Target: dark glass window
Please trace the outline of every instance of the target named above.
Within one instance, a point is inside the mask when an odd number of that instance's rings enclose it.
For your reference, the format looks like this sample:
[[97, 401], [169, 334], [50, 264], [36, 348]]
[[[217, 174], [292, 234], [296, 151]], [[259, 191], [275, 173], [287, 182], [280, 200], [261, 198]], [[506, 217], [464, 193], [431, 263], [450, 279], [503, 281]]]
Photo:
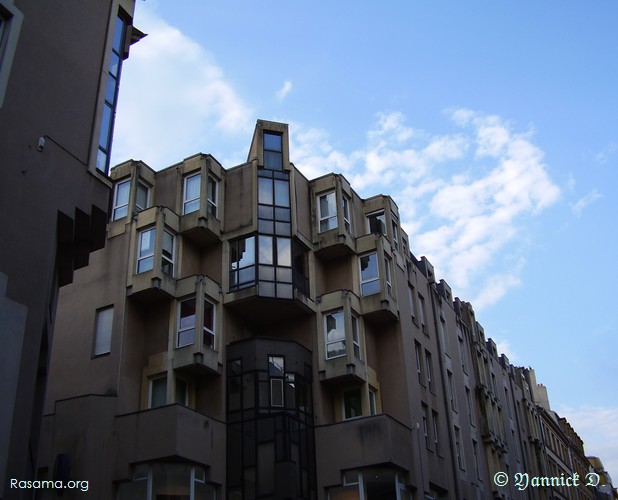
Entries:
[[255, 239], [254, 235], [249, 237], [240, 239], [235, 241], [230, 244], [230, 290], [235, 290], [248, 287], [255, 284]]
[[271, 170], [283, 170], [282, 145], [282, 135], [280, 134], [265, 131], [263, 135], [264, 153], [264, 168]]

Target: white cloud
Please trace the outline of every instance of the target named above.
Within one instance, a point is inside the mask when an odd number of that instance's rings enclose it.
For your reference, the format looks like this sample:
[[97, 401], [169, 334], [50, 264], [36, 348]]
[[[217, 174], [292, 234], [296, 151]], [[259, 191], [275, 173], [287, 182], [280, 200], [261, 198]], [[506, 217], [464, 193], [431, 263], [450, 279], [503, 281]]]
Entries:
[[115, 128], [113, 150], [113, 164], [131, 158], [142, 159], [155, 169], [168, 166], [183, 158], [200, 151], [211, 152], [211, 144], [239, 133], [250, 135], [252, 128], [252, 111], [226, 79], [222, 70], [211, 55], [198, 44], [158, 17], [146, 6], [141, 5], [139, 27], [149, 35], [131, 47], [130, 57], [123, 66], [123, 70]]
[[563, 406], [556, 410], [560, 416], [564, 416], [584, 442], [586, 455], [599, 457], [615, 482], [618, 472], [618, 408], [606, 407], [585, 406], [577, 408]]
[[292, 82], [288, 80], [286, 80], [283, 85], [281, 89], [278, 90], [276, 95], [278, 100], [281, 101], [289, 94], [292, 89]]
[[478, 311], [497, 302], [511, 289], [520, 285], [525, 260], [522, 255], [526, 219], [537, 215], [560, 199], [560, 189], [552, 180], [543, 161], [543, 151], [531, 141], [531, 132], [518, 133], [511, 124], [495, 115], [485, 115], [471, 110], [455, 109], [448, 112], [457, 131], [436, 136], [406, 125], [406, 117], [399, 112], [377, 114], [376, 123], [367, 134], [365, 146], [346, 154], [331, 147], [327, 132], [295, 125], [292, 137], [296, 137], [292, 153], [296, 165], [310, 178], [332, 171], [343, 172], [361, 196], [370, 196], [381, 192], [392, 196], [399, 208], [403, 226], [410, 235], [410, 247], [416, 255], [426, 255], [438, 271], [462, 297], [475, 297], [473, 304]]
[[571, 205], [571, 209], [574, 214], [579, 217], [581, 214], [584, 208], [591, 204], [603, 196], [595, 189]]
[[497, 350], [499, 355], [504, 354], [508, 358], [510, 363], [516, 362], [518, 358], [517, 354], [512, 350], [509, 340], [499, 340], [494, 338], [493, 340], [496, 344]]

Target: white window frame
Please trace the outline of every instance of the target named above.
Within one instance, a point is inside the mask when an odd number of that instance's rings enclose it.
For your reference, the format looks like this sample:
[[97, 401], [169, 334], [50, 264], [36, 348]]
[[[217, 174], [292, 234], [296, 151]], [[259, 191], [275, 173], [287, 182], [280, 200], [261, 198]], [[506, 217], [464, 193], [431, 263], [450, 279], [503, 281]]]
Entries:
[[[324, 323], [325, 357], [328, 360], [335, 359], [341, 357], [346, 356], [346, 342], [345, 319], [345, 315], [343, 309], [339, 309], [324, 313]], [[328, 317], [333, 317], [337, 314], [340, 318], [340, 324], [338, 318], [334, 318], [337, 325], [337, 333], [340, 333], [339, 328], [341, 328], [343, 335], [342, 337], [338, 336], [336, 340], [329, 341], [328, 334], [329, 334], [328, 325]], [[343, 353], [331, 356], [329, 356], [329, 345], [343, 343]]]
[[[195, 344], [195, 332], [197, 321], [197, 312], [198, 310], [196, 297], [188, 297], [178, 302], [177, 313], [176, 345], [177, 348], [180, 348]], [[182, 304], [190, 301], [194, 301], [194, 307], [193, 324], [189, 325], [181, 326], [182, 320]], [[193, 337], [191, 342], [181, 342], [181, 335], [192, 330], [193, 332]]]
[[[164, 264], [167, 263], [171, 266], [171, 272], [166, 274], [173, 277], [175, 269], [175, 254], [176, 238], [174, 234], [169, 231], [164, 230], [162, 247], [161, 252], [161, 266], [162, 272], [165, 267]], [[165, 239], [166, 234], [171, 238], [171, 249], [170, 256], [166, 255], [166, 251], [164, 247]]]
[[351, 200], [344, 194], [342, 197], [342, 212], [344, 224], [344, 228], [348, 233], [352, 234], [352, 228], [350, 214], [350, 208]]
[[23, 13], [15, 6], [12, 1], [0, 0], [0, 99], [0, 108], [2, 107], [9, 79], [23, 19]]
[[[338, 228], [336, 192], [332, 191], [329, 192], [318, 195], [317, 199], [318, 211], [318, 232], [320, 233], [329, 231]], [[326, 207], [334, 207], [334, 213], [330, 213], [330, 211], [326, 214], [322, 214], [322, 205], [321, 200], [326, 198]], [[327, 226], [324, 229], [322, 226], [325, 221]], [[332, 198], [332, 203], [328, 200]]]
[[394, 297], [393, 293], [392, 282], [392, 276], [391, 278], [392, 270], [392, 262], [390, 258], [386, 257], [384, 258], [385, 274], [385, 279], [386, 289], [389, 296]]
[[355, 357], [362, 360], [362, 354], [360, 342], [360, 319], [352, 313], [351, 317], [352, 337], [353, 350]]
[[[138, 274], [154, 270], [154, 260], [156, 240], [156, 231], [154, 227], [152, 227], [141, 231], [138, 233], [138, 237], [137, 246], [138, 246], [137, 257], [136, 274]], [[152, 245], [148, 252], [149, 253], [142, 254], [142, 248], [143, 236], [148, 233], [152, 233]], [[148, 268], [140, 270], [140, 263], [148, 259], [152, 259], [152, 265]]]
[[95, 310], [95, 327], [93, 347], [93, 358], [111, 353], [111, 342], [113, 330], [114, 305]]
[[385, 211], [382, 209], [370, 213], [366, 213], [366, 217], [367, 233], [370, 234], [374, 233], [377, 231], [372, 231], [370, 219], [375, 218], [381, 222], [381, 226], [379, 234], [386, 234], [387, 229], [386, 228], [386, 224]]
[[[380, 293], [381, 289], [380, 280], [380, 268], [377, 251], [375, 251], [359, 256], [359, 270], [360, 286], [361, 296], [366, 296], [375, 294]], [[367, 257], [371, 257], [372, 255], [375, 256], [376, 266], [377, 272], [377, 276], [367, 279], [363, 279], [363, 272], [361, 264], [363, 258]], [[363, 286], [378, 281], [378, 288], [375, 292], [367, 293], [363, 293]]]
[[[216, 304], [207, 299], [204, 299], [203, 316], [202, 322], [203, 328], [203, 336], [202, 341], [204, 346], [213, 350], [216, 350], [216, 343], [217, 339], [216, 332], [216, 318], [217, 320]], [[206, 314], [206, 304], [209, 304], [212, 308], [212, 329], [208, 328], [205, 324]], [[212, 345], [208, 346], [204, 339], [205, 339], [208, 334], [212, 339]]]
[[[131, 181], [130, 179], [126, 179], [126, 180], [116, 183], [114, 187], [114, 199], [112, 211], [112, 221], [120, 220], [128, 215], [129, 209], [128, 211], [130, 197]], [[124, 199], [120, 202], [118, 198], [120, 189], [125, 187], [127, 188], [126, 201]], [[118, 211], [123, 211], [123, 215], [118, 215]]]
[[[182, 213], [183, 215], [187, 214], [192, 213], [199, 210], [200, 206], [201, 182], [201, 172], [185, 175], [183, 182], [183, 204]], [[190, 181], [195, 179], [196, 177], [198, 181], [198, 186], [197, 195], [190, 198], [188, 196], [188, 190], [187, 188]], [[196, 201], [197, 204], [196, 208], [192, 208], [194, 205]]]

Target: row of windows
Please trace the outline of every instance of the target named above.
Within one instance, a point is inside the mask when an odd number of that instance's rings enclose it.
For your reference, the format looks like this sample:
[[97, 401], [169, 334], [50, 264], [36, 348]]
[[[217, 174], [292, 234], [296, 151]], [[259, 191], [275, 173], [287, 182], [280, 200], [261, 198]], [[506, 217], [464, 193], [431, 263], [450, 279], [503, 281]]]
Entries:
[[[202, 177], [201, 173], [185, 176], [183, 183], [183, 193], [182, 214], [185, 215], [199, 210], [201, 202], [201, 181]], [[114, 191], [114, 198], [112, 210], [112, 221], [121, 219], [129, 215], [129, 205], [131, 185], [131, 180], [127, 179], [116, 183]], [[214, 177], [209, 175], [207, 178], [206, 199], [207, 213], [214, 217], [218, 217], [218, 181]], [[134, 213], [138, 213], [151, 206], [151, 189], [144, 181], [140, 180], [137, 182], [134, 205]]]

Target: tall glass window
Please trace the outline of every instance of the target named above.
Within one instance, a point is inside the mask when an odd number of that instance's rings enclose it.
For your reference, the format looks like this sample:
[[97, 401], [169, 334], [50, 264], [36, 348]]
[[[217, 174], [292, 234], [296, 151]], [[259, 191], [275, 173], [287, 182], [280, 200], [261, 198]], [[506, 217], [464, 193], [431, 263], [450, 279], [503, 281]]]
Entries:
[[105, 91], [105, 99], [102, 114], [102, 121], [98, 144], [98, 150], [96, 162], [96, 168], [106, 173], [108, 172], [111, 150], [113, 130], [120, 78], [121, 69], [123, 58], [124, 44], [126, 36], [126, 21], [119, 15], [116, 19], [114, 36], [112, 46], [112, 52], [109, 65]]
[[138, 236], [138, 248], [137, 271], [139, 273], [152, 270], [154, 266], [155, 229], [152, 228], [147, 230], [140, 232]]
[[130, 180], [126, 180], [116, 184], [114, 192], [114, 201], [112, 213], [112, 220], [117, 220], [126, 217], [128, 214], [128, 209], [130, 189]]
[[264, 168], [271, 170], [283, 170], [282, 145], [282, 135], [272, 132], [264, 131], [263, 136]]
[[345, 344], [345, 334], [344, 315], [342, 310], [340, 310], [325, 314], [325, 328], [326, 336], [325, 340], [326, 344], [326, 359], [330, 359], [346, 355]]
[[211, 176], [208, 177], [207, 192], [207, 205], [208, 213], [216, 218], [218, 215], [218, 181]]
[[196, 310], [196, 298], [191, 298], [186, 300], [181, 301], [179, 305], [179, 313], [177, 339], [177, 347], [182, 347], [188, 345], [194, 344], [195, 340]]
[[230, 243], [230, 290], [232, 291], [254, 285], [256, 276], [255, 267], [255, 253], [256, 239], [254, 235], [249, 237], [240, 239]]
[[184, 182], [183, 205], [183, 214], [187, 214], [198, 210], [200, 206], [200, 193], [201, 177], [199, 173], [185, 177]]

